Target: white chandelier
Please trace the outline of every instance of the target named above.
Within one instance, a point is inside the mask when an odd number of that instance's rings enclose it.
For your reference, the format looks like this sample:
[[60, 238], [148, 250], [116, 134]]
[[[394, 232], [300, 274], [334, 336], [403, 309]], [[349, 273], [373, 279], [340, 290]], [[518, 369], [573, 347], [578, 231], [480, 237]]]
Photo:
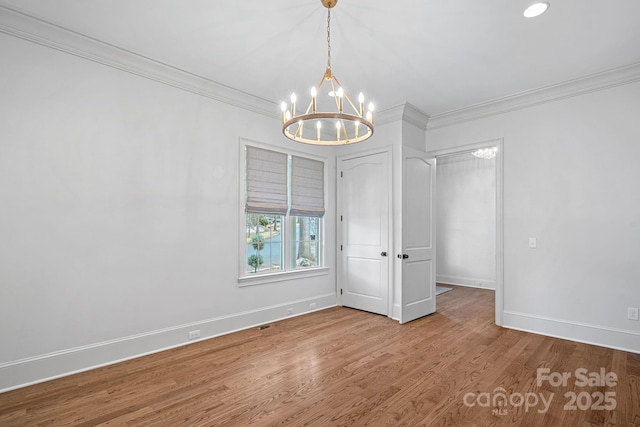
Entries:
[[[364, 95], [360, 93], [358, 99], [358, 107], [354, 104], [331, 69], [331, 52], [330, 33], [331, 9], [336, 5], [338, 0], [321, 0], [321, 3], [328, 9], [327, 24], [327, 68], [318, 86], [311, 89], [311, 100], [303, 114], [296, 114], [296, 94], [292, 93], [290, 108], [285, 101], [281, 103], [282, 116], [282, 130], [284, 135], [291, 140], [298, 142], [317, 145], [341, 145], [361, 142], [371, 137], [374, 131], [373, 120], [373, 104], [369, 102], [368, 109], [365, 115], [364, 102]], [[332, 87], [328, 98], [317, 97], [325, 81]]]

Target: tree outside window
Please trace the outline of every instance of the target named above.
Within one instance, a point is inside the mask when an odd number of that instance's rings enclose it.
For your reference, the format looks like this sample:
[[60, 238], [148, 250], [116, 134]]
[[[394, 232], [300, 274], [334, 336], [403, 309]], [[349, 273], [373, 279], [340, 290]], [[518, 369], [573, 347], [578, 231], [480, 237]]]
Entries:
[[296, 216], [292, 218], [292, 229], [290, 233], [291, 237], [292, 258], [293, 262], [292, 268], [316, 267], [320, 265], [320, 259], [319, 232], [320, 218], [314, 217], [308, 217]]
[[246, 214], [247, 231], [246, 238], [246, 245], [247, 273], [269, 272], [280, 271], [283, 263], [282, 256], [283, 255], [281, 233], [283, 216], [276, 215]]

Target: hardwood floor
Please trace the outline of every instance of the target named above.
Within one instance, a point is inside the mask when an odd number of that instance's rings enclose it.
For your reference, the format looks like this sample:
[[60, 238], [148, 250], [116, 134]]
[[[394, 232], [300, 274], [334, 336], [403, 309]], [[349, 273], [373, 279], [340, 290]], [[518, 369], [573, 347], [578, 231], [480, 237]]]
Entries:
[[[514, 426], [640, 426], [640, 355], [495, 327], [493, 291], [457, 287], [438, 297], [438, 313], [403, 325], [382, 316], [339, 307], [277, 322], [265, 329], [255, 328], [68, 377], [0, 394], [0, 426], [83, 426], [108, 425], [210, 426], [285, 425], [406, 426], [423, 425], [446, 426]], [[614, 372], [618, 377], [615, 385], [581, 386], [581, 367], [589, 373]], [[551, 379], [537, 384], [537, 368], [548, 368]], [[505, 407], [493, 400], [501, 391], [508, 398]], [[571, 375], [564, 384], [554, 383], [563, 372]], [[565, 409], [566, 404], [575, 404], [576, 410]], [[573, 403], [570, 393], [577, 394]]]

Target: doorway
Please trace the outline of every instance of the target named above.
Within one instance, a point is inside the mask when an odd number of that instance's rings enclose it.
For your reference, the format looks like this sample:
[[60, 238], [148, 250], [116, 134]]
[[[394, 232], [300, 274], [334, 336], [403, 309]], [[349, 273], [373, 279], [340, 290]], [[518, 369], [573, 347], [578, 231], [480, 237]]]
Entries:
[[482, 142], [433, 152], [437, 160], [438, 173], [436, 198], [438, 210], [437, 227], [437, 257], [436, 274], [438, 283], [476, 287], [495, 290], [495, 314], [496, 324], [501, 325], [503, 313], [503, 246], [502, 170], [503, 148], [502, 139]]

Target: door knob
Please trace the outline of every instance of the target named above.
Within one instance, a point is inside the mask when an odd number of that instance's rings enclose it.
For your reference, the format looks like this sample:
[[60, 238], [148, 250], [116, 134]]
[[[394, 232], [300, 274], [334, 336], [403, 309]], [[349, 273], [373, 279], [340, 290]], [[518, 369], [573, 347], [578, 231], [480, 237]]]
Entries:
[[386, 257], [387, 256], [387, 252], [386, 251], [382, 251], [384, 252], [381, 252], [381, 256]]

